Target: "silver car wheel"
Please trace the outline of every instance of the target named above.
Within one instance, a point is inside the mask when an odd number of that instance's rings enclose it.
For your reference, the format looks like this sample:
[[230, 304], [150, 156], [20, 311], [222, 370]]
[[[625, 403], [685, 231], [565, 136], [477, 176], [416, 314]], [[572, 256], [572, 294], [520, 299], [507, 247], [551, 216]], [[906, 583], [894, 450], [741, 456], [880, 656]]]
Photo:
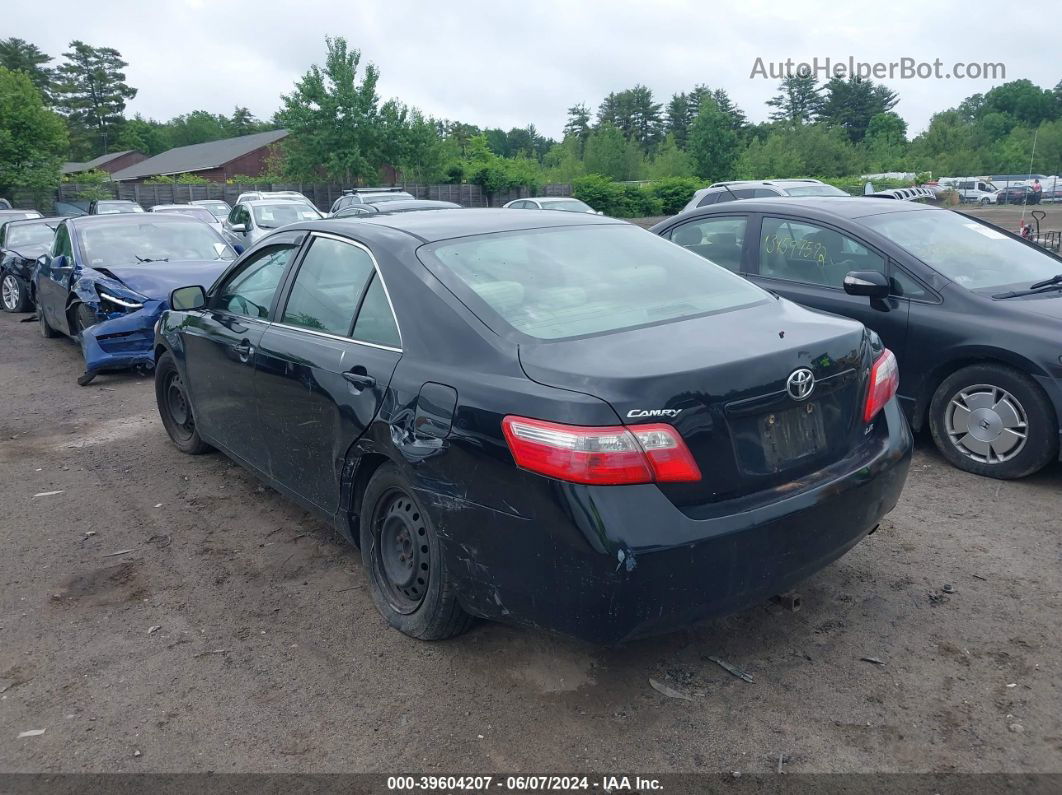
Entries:
[[1025, 446], [1028, 434], [1028, 424], [1025, 410], [1015, 396], [1000, 387], [987, 384], [977, 384], [962, 389], [951, 398], [945, 412], [945, 427], [949, 439], [958, 451], [968, 458], [981, 463], [992, 464], [1005, 462], [1017, 456]]
[[5, 309], [10, 312], [14, 312], [19, 306], [21, 302], [21, 286], [13, 275], [8, 274], [3, 278], [1, 291], [3, 304]]

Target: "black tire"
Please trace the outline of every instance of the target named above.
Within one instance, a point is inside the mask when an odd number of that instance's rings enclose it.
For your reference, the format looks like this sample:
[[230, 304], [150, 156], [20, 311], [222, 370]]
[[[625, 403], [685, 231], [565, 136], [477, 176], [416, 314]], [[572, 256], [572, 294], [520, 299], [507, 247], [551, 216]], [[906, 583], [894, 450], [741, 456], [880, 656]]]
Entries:
[[94, 312], [84, 303], [78, 303], [74, 310], [75, 328], [79, 337], [84, 330], [96, 324], [98, 319]]
[[196, 429], [192, 406], [175, 362], [171, 354], [167, 352], [162, 355], [156, 364], [155, 375], [155, 389], [159, 413], [166, 431], [178, 449], [187, 454], [196, 455], [206, 453], [212, 449], [199, 435]]
[[54, 338], [59, 336], [59, 332], [50, 326], [45, 316], [43, 308], [38, 302], [37, 313], [39, 324], [39, 329], [42, 336], [46, 338]]
[[1001, 479], [1014, 479], [1024, 477], [1038, 471], [1058, 456], [1059, 443], [1058, 420], [1048, 398], [1031, 377], [1007, 366], [995, 364], [978, 364], [961, 369], [944, 380], [934, 393], [929, 410], [929, 422], [933, 440], [944, 457], [957, 467], [976, 474]]
[[24, 313], [30, 311], [31, 305], [28, 285], [19, 277], [6, 272], [0, 279], [0, 289], [2, 289], [2, 299], [0, 305], [4, 311], [11, 313]]
[[441, 640], [456, 636], [468, 630], [474, 619], [459, 605], [453, 580], [447, 571], [438, 537], [430, 519], [405, 479], [393, 464], [385, 463], [373, 475], [363, 496], [360, 526], [360, 544], [374, 603], [391, 626], [405, 634], [421, 640]]

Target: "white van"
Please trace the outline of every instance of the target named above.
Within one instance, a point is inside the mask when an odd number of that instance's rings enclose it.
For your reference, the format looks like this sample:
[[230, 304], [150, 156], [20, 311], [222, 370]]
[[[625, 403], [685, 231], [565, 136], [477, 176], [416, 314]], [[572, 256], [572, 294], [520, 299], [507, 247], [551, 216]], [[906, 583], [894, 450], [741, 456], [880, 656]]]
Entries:
[[946, 177], [938, 180], [938, 185], [942, 188], [951, 188], [958, 193], [961, 201], [965, 203], [977, 203], [983, 205], [995, 203], [998, 189], [987, 177], [950, 178]]

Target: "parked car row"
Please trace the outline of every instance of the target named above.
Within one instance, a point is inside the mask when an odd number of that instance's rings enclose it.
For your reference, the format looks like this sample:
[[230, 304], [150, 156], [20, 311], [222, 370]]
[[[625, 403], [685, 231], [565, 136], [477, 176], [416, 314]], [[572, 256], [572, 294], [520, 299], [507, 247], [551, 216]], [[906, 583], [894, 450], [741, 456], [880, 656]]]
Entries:
[[655, 232], [780, 295], [812, 308], [850, 317], [873, 329], [899, 358], [901, 399], [914, 428], [928, 427], [941, 453], [957, 467], [998, 478], [1023, 477], [1058, 459], [1062, 401], [1062, 259], [1040, 247], [978, 219], [932, 206], [869, 198], [757, 200], [687, 212], [652, 227]]
[[752, 199], [696, 208], [646, 230], [590, 212], [516, 208], [469, 210], [398, 197], [354, 215], [355, 202], [326, 218], [299, 199], [250, 198], [231, 208], [226, 234], [260, 233], [233, 246], [207, 224], [176, 212], [58, 219], [49, 252], [37, 258], [31, 284], [42, 334], [64, 333], [80, 341], [87, 360], [82, 382], [117, 367], [153, 367], [160, 418], [175, 446], [192, 455], [218, 449], [321, 518], [360, 547], [375, 605], [392, 626], [418, 639], [450, 638], [478, 616], [543, 627], [604, 644], [673, 628], [750, 605], [789, 588], [855, 546], [897, 504], [913, 450], [909, 422], [929, 424], [945, 455], [961, 467], [998, 477], [1026, 475], [1058, 455], [1062, 365], [1056, 345], [1062, 274], [1059, 258], [960, 214], [894, 200], [832, 197]]

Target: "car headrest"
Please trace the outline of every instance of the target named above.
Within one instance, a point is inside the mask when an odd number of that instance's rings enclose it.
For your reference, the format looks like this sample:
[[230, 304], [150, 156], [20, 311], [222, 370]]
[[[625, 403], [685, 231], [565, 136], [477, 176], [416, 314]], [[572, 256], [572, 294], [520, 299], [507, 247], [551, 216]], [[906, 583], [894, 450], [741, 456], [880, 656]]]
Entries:
[[495, 310], [501, 313], [517, 308], [524, 302], [525, 288], [521, 283], [513, 281], [493, 281], [473, 285], [474, 291]]
[[699, 227], [693, 224], [689, 224], [679, 227], [673, 231], [671, 238], [674, 243], [684, 246], [698, 245], [702, 243], [702, 233]]

